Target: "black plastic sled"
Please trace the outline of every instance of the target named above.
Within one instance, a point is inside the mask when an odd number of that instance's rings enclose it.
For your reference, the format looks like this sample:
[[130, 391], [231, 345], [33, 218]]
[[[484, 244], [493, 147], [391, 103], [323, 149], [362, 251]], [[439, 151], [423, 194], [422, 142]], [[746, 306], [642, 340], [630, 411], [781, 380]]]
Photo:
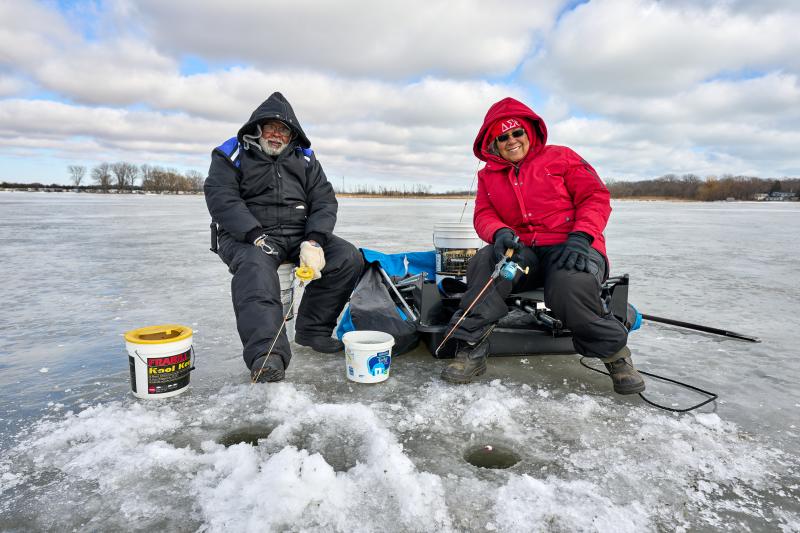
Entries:
[[[506, 302], [509, 308], [509, 314], [500, 320], [489, 336], [490, 354], [496, 356], [557, 354], [575, 354], [571, 332], [556, 318], [551, 315], [544, 302], [543, 289], [510, 294]], [[437, 349], [448, 333], [449, 320], [458, 309], [460, 295], [449, 296], [441, 291], [437, 283], [425, 280], [422, 275], [394, 282], [396, 292], [416, 315], [416, 329], [428, 351], [436, 358], [453, 358], [455, 354], [455, 343], [448, 342], [436, 353]], [[612, 312], [629, 330], [638, 328], [640, 319], [636, 310], [628, 306], [628, 295], [629, 275], [610, 278], [602, 285], [602, 297]]]

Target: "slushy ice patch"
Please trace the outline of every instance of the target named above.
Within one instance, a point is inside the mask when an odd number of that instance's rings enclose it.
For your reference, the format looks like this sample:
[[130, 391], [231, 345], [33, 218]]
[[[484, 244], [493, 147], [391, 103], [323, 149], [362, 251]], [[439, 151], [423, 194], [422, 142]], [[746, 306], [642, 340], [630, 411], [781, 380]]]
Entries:
[[[513, 531], [522, 523], [527, 530], [591, 530], [640, 531], [667, 529], [712, 530], [739, 523], [750, 529], [767, 518], [790, 532], [798, 520], [794, 506], [799, 496], [796, 459], [753, 438], [743, 438], [738, 427], [712, 414], [682, 416], [666, 415], [635, 406], [622, 408], [613, 398], [567, 393], [555, 400], [551, 391], [495, 382], [450, 388], [434, 382], [395, 402], [348, 403], [349, 395], [326, 391], [324, 400], [290, 382], [273, 387], [229, 386], [214, 394], [161, 402], [122, 401], [95, 406], [78, 413], [53, 413], [30, 429], [3, 458], [0, 529], [82, 530], [176, 529], [215, 531], [279, 530], [402, 531], [492, 530]], [[475, 468], [463, 460], [464, 444], [508, 446], [523, 459], [508, 469]], [[221, 445], [220, 436], [246, 428], [275, 428], [255, 445]], [[197, 445], [177, 447], [178, 437], [188, 434]], [[549, 460], [560, 467], [542, 471], [541, 462]]]
[[[1, 475], [8, 480], [26, 479], [23, 489], [17, 481], [14, 492], [3, 491], [3, 499], [9, 498], [0, 529], [15, 529], [4, 521], [13, 516], [17, 528], [48, 529], [130, 530], [133, 523], [139, 529], [176, 529], [215, 531], [282, 530], [362, 530], [365, 514], [375, 530], [425, 531], [450, 529], [440, 477], [417, 470], [393, 435], [370, 408], [359, 404], [314, 404], [310, 396], [285, 383], [271, 391], [255, 390], [250, 384], [226, 388], [218, 394], [196, 401], [144, 403], [134, 400], [110, 403], [40, 422], [26, 439], [10, 451], [14, 458]], [[198, 446], [175, 446], [176, 436], [205, 428], [206, 436]], [[228, 445], [217, 442], [223, 427], [232, 427], [227, 440], [255, 438], [257, 445]], [[274, 428], [265, 438], [245, 432]], [[365, 503], [363, 494], [381, 494], [380, 500]], [[192, 496], [188, 498], [174, 498], [176, 494]]]

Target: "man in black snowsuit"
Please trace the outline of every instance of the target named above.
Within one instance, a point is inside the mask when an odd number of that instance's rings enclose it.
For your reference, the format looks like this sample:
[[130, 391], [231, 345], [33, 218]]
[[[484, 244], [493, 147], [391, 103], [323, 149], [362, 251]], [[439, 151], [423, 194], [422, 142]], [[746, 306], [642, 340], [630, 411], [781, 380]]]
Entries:
[[232, 274], [232, 297], [238, 330], [243, 346], [243, 356], [254, 381], [280, 381], [293, 355], [284, 328], [277, 334], [283, 319], [280, 284], [277, 269], [283, 261], [299, 262], [316, 270], [314, 280], [308, 284], [297, 314], [295, 342], [326, 354], [343, 350], [342, 342], [330, 336], [337, 319], [361, 273], [363, 260], [358, 250], [351, 244], [333, 234], [337, 213], [337, 203], [332, 187], [310, 148], [310, 144], [287, 100], [276, 91], [257, 108], [235, 137], [213, 150], [209, 172], [204, 188], [208, 209], [218, 228], [218, 253]]

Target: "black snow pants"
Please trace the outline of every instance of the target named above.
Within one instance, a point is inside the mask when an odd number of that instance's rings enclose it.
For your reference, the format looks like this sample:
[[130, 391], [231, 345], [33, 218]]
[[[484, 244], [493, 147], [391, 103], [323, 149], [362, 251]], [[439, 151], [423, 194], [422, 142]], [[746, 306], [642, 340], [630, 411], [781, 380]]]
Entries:
[[[555, 264], [564, 245], [554, 245], [543, 247], [526, 247], [518, 253], [521, 258], [521, 266], [530, 268], [528, 276], [518, 271], [512, 283], [499, 276], [484, 293], [456, 331], [452, 337], [457, 339], [474, 342], [480, 339], [492, 325], [507, 314], [508, 310], [505, 300], [512, 291], [519, 292], [544, 287], [545, 305], [572, 331], [575, 350], [582, 355], [592, 357], [607, 357], [616, 353], [627, 344], [627, 329], [607, 308], [601, 298], [601, 284], [606, 278], [606, 263], [604, 258], [597, 250], [591, 249], [591, 260], [599, 266], [597, 274], [558, 269]], [[453, 326], [487, 283], [496, 265], [492, 245], [481, 248], [468, 264], [468, 289], [461, 301], [460, 308], [452, 318], [448, 327]]]
[[[219, 255], [228, 266], [232, 274], [231, 291], [238, 332], [243, 346], [243, 358], [249, 369], [255, 359], [267, 353], [283, 320], [283, 306], [281, 300], [280, 283], [277, 270], [281, 263], [288, 261], [297, 264], [299, 260], [299, 248], [304, 237], [270, 237], [269, 242], [279, 254], [268, 255], [254, 245], [237, 241], [224, 232], [219, 239]], [[358, 249], [350, 243], [331, 234], [323, 248], [326, 264], [320, 279], [314, 280], [307, 285], [295, 320], [295, 332], [310, 336], [330, 336], [336, 324], [337, 319], [348, 299], [363, 269], [363, 258]], [[287, 369], [292, 355], [286, 332], [283, 327], [271, 352], [280, 356]]]

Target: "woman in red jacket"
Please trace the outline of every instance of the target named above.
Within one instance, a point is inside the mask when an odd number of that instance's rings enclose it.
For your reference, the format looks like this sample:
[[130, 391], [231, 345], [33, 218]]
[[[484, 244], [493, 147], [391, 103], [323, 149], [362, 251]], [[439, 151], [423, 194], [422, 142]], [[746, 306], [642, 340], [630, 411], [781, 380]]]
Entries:
[[570, 148], [546, 144], [547, 130], [544, 121], [527, 106], [511, 98], [504, 98], [489, 109], [473, 146], [474, 155], [487, 163], [480, 172], [474, 216], [474, 226], [480, 238], [494, 244], [479, 250], [468, 266], [469, 287], [461, 303], [461, 309], [451, 320], [451, 328], [476, 297], [508, 248], [515, 249], [515, 260], [531, 269], [528, 275], [519, 273], [513, 282], [497, 278], [452, 336], [458, 342], [456, 359], [443, 370], [442, 379], [455, 383], [466, 383], [485, 372], [489, 349], [487, 339], [495, 323], [507, 313], [505, 299], [511, 291], [544, 287], [546, 306], [572, 331], [574, 347], [581, 355], [600, 358], [609, 370], [615, 391], [621, 395], [644, 391], [644, 382], [633, 366], [627, 344], [627, 329], [606, 308], [600, 297], [600, 286], [607, 277], [608, 269], [603, 231], [611, 211], [609, 192], [593, 168]]

